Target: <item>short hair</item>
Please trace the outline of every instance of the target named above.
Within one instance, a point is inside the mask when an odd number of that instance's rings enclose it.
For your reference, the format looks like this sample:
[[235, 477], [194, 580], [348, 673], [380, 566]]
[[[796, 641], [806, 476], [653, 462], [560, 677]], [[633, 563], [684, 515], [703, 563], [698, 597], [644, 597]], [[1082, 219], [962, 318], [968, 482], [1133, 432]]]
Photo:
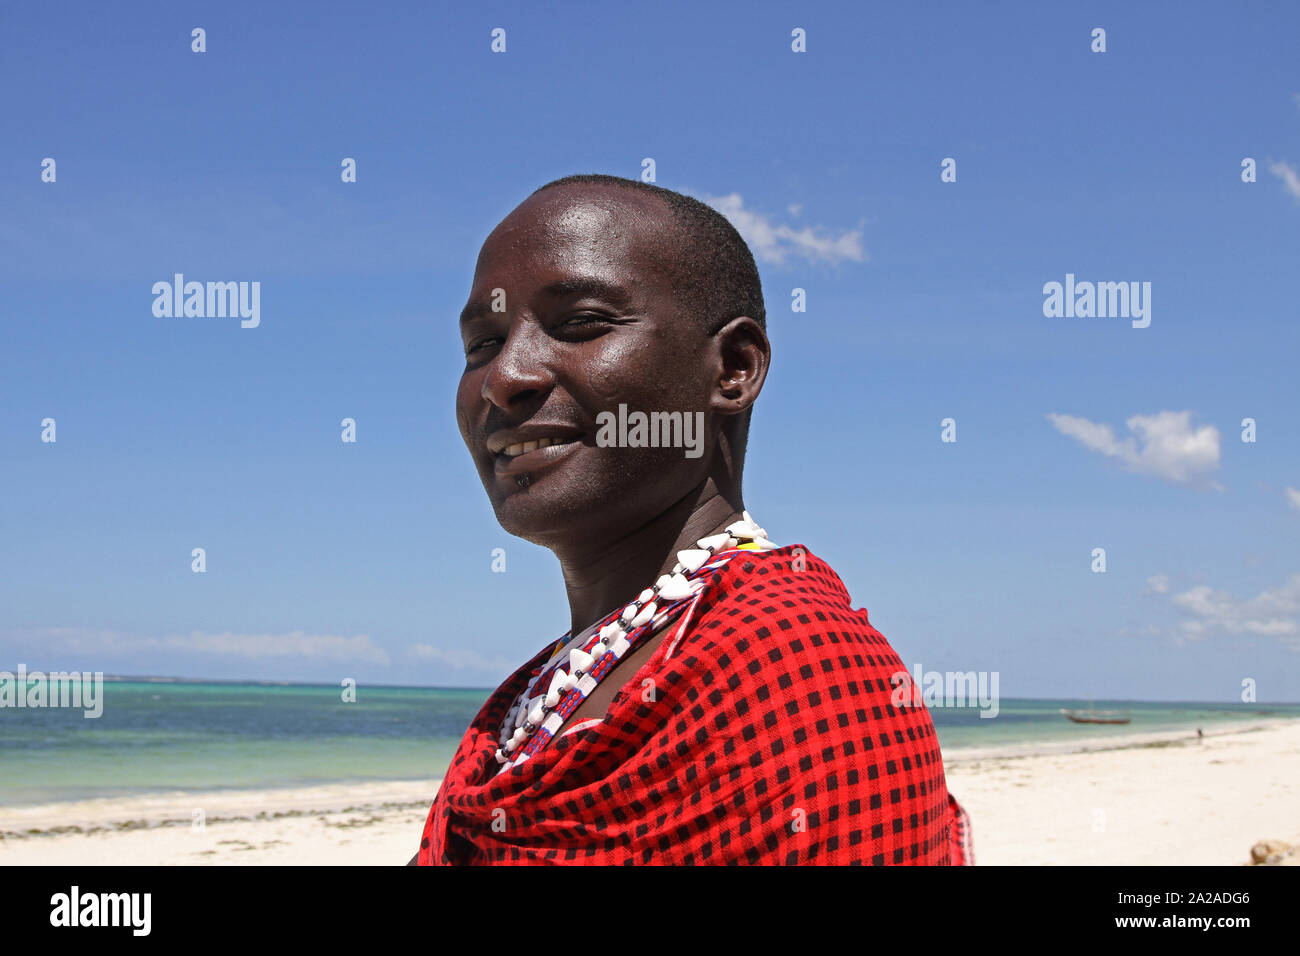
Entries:
[[760, 277], [750, 249], [733, 225], [718, 211], [694, 198], [662, 187], [637, 180], [602, 174], [575, 174], [551, 181], [535, 190], [532, 195], [557, 186], [572, 184], [597, 184], [636, 190], [653, 195], [666, 204], [672, 212], [677, 229], [678, 241], [673, 269], [679, 298], [685, 293], [690, 301], [702, 303], [702, 314], [696, 315], [706, 333], [712, 335], [733, 319], [742, 316], [750, 316], [766, 331], [765, 312]]

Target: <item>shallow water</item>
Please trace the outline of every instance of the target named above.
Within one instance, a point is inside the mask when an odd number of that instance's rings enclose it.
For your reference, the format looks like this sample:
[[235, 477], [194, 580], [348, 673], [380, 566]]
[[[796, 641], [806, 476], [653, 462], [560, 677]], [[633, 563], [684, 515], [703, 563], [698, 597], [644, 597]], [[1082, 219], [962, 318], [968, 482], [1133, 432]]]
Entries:
[[[491, 691], [484, 689], [358, 687], [356, 703], [344, 703], [338, 686], [156, 681], [105, 681], [103, 715], [86, 720], [78, 709], [0, 709], [0, 805], [25, 804], [174, 790], [287, 787], [342, 782], [440, 778], [469, 723]], [[930, 708], [943, 748], [1000, 747], [1203, 727], [1207, 732], [1230, 722], [1266, 716], [1298, 717], [1300, 706], [1003, 699], [996, 718], [980, 718], [978, 709]], [[1059, 709], [1127, 709], [1133, 722], [1124, 726], [1075, 725], [1060, 715]]]

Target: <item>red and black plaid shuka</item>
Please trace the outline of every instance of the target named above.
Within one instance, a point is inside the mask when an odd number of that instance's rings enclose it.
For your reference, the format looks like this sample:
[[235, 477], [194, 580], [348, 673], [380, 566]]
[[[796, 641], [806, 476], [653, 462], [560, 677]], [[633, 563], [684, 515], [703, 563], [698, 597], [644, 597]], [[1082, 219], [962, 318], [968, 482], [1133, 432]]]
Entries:
[[677, 622], [637, 675], [610, 674], [623, 684], [602, 721], [559, 736], [534, 757], [498, 775], [498, 730], [515, 697], [547, 662], [552, 644], [512, 675], [489, 699], [468, 728], [430, 810], [418, 856], [418, 864], [888, 864], [959, 865], [973, 863], [968, 816], [947, 790], [938, 739], [924, 705], [895, 707], [890, 700], [902, 662], [862, 609], [854, 610], [840, 577], [801, 545], [764, 552], [740, 551], [716, 574], [680, 626]]

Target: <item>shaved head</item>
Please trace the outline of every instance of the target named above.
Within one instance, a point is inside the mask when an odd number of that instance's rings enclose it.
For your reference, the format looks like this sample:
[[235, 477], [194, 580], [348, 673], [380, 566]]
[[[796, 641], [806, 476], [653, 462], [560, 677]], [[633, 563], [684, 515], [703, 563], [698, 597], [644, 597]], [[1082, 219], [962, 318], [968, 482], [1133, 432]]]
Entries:
[[726, 217], [711, 207], [687, 195], [636, 180], [600, 174], [579, 174], [556, 179], [538, 188], [532, 195], [560, 186], [575, 184], [593, 184], [634, 191], [662, 202], [671, 210], [673, 226], [666, 247], [661, 250], [690, 316], [698, 321], [708, 335], [738, 316], [750, 316], [765, 330], [765, 312], [760, 277], [752, 255], [746, 243]]

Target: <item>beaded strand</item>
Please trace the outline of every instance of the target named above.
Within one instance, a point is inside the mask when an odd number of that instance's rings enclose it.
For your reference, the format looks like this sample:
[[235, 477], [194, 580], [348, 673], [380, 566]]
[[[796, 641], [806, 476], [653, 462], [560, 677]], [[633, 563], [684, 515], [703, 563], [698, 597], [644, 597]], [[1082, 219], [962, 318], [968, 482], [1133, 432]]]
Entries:
[[495, 757], [502, 769], [529, 756], [521, 751], [544, 725], [552, 736], [565, 718], [556, 712], [564, 702], [574, 701], [574, 707], [566, 708], [568, 714], [589, 695], [600, 679], [591, 677], [593, 671], [608, 654], [616, 663], [634, 646], [628, 638], [655, 619], [656, 614], [698, 594], [704, 585], [694, 577], [717, 554], [748, 542], [764, 550], [777, 548], [745, 511], [741, 520], [730, 525], [722, 533], [699, 539], [696, 548], [678, 552], [678, 562], [670, 573], [663, 575], [612, 619], [599, 628], [599, 640], [586, 652], [579, 645], [570, 649], [567, 673], [562, 664], [553, 668], [546, 693], [533, 696], [547, 670], [544, 666], [516, 700], [507, 715], [500, 733]]

